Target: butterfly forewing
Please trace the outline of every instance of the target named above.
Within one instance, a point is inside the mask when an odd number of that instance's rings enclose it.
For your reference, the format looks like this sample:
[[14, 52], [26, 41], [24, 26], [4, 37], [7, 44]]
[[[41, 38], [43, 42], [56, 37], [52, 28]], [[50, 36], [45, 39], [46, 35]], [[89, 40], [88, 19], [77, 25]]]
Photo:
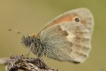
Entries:
[[74, 9], [64, 13], [60, 15], [51, 21], [46, 24], [41, 30], [41, 31], [46, 29], [47, 28], [57, 24], [60, 24], [64, 22], [69, 22], [76, 21], [74, 20], [75, 18], [76, 17], [80, 18], [81, 25], [82, 23], [85, 27], [86, 25], [86, 28], [90, 28], [91, 31], [93, 29], [94, 21], [92, 14], [87, 8], [77, 8], [79, 9]]

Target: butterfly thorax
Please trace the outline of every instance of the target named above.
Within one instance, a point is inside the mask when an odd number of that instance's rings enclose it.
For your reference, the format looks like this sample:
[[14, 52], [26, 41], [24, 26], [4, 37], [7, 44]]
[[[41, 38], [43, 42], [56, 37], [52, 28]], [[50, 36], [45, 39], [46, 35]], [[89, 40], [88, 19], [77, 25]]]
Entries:
[[44, 48], [40, 41], [41, 40], [34, 36], [26, 36], [28, 37], [23, 36], [22, 38], [22, 42], [25, 46], [30, 48], [31, 51], [39, 57], [43, 54]]

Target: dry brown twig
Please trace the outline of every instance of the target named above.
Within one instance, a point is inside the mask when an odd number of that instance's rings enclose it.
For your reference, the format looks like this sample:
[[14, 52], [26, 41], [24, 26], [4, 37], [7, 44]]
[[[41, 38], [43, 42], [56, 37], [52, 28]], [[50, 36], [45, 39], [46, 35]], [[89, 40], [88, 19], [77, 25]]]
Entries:
[[48, 67], [41, 59], [37, 58], [29, 58], [22, 56], [12, 56], [9, 58], [1, 58], [0, 60], [0, 64], [5, 64], [6, 66], [6, 71], [58, 71], [58, 70]]

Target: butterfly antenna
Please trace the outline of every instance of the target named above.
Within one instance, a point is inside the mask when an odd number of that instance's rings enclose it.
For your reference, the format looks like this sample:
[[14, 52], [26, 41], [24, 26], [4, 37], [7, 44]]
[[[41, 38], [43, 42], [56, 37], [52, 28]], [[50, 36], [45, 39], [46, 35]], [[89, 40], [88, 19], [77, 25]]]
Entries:
[[10, 29], [7, 31], [12, 31], [12, 30], [17, 32], [17, 34], [21, 34], [20, 33], [22, 34], [28, 35], [30, 34], [27, 34], [21, 31], [14, 29]]

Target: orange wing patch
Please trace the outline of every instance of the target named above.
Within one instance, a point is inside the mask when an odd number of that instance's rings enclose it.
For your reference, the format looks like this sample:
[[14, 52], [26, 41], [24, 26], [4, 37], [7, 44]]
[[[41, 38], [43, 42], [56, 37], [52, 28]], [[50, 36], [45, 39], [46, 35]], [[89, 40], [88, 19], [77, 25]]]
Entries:
[[59, 24], [63, 22], [68, 22], [73, 21], [73, 16], [68, 14], [69, 15], [65, 15], [55, 20], [52, 20], [54, 21], [45, 26], [42, 30], [46, 29], [46, 28], [54, 25]]
[[57, 24], [61, 24], [63, 22], [68, 22], [75, 21], [75, 17], [78, 17], [81, 23], [85, 26], [86, 26], [86, 22], [87, 21], [83, 20], [82, 19], [79, 15], [75, 13], [70, 13], [72, 14], [67, 14], [60, 17], [54, 20], [45, 26], [41, 31], [47, 28]]
[[73, 21], [73, 17], [70, 15], [66, 15], [68, 16], [64, 16], [58, 19], [59, 20], [54, 20], [54, 21], [51, 25], [51, 26], [57, 24], [61, 24], [59, 23], [66, 22]]

